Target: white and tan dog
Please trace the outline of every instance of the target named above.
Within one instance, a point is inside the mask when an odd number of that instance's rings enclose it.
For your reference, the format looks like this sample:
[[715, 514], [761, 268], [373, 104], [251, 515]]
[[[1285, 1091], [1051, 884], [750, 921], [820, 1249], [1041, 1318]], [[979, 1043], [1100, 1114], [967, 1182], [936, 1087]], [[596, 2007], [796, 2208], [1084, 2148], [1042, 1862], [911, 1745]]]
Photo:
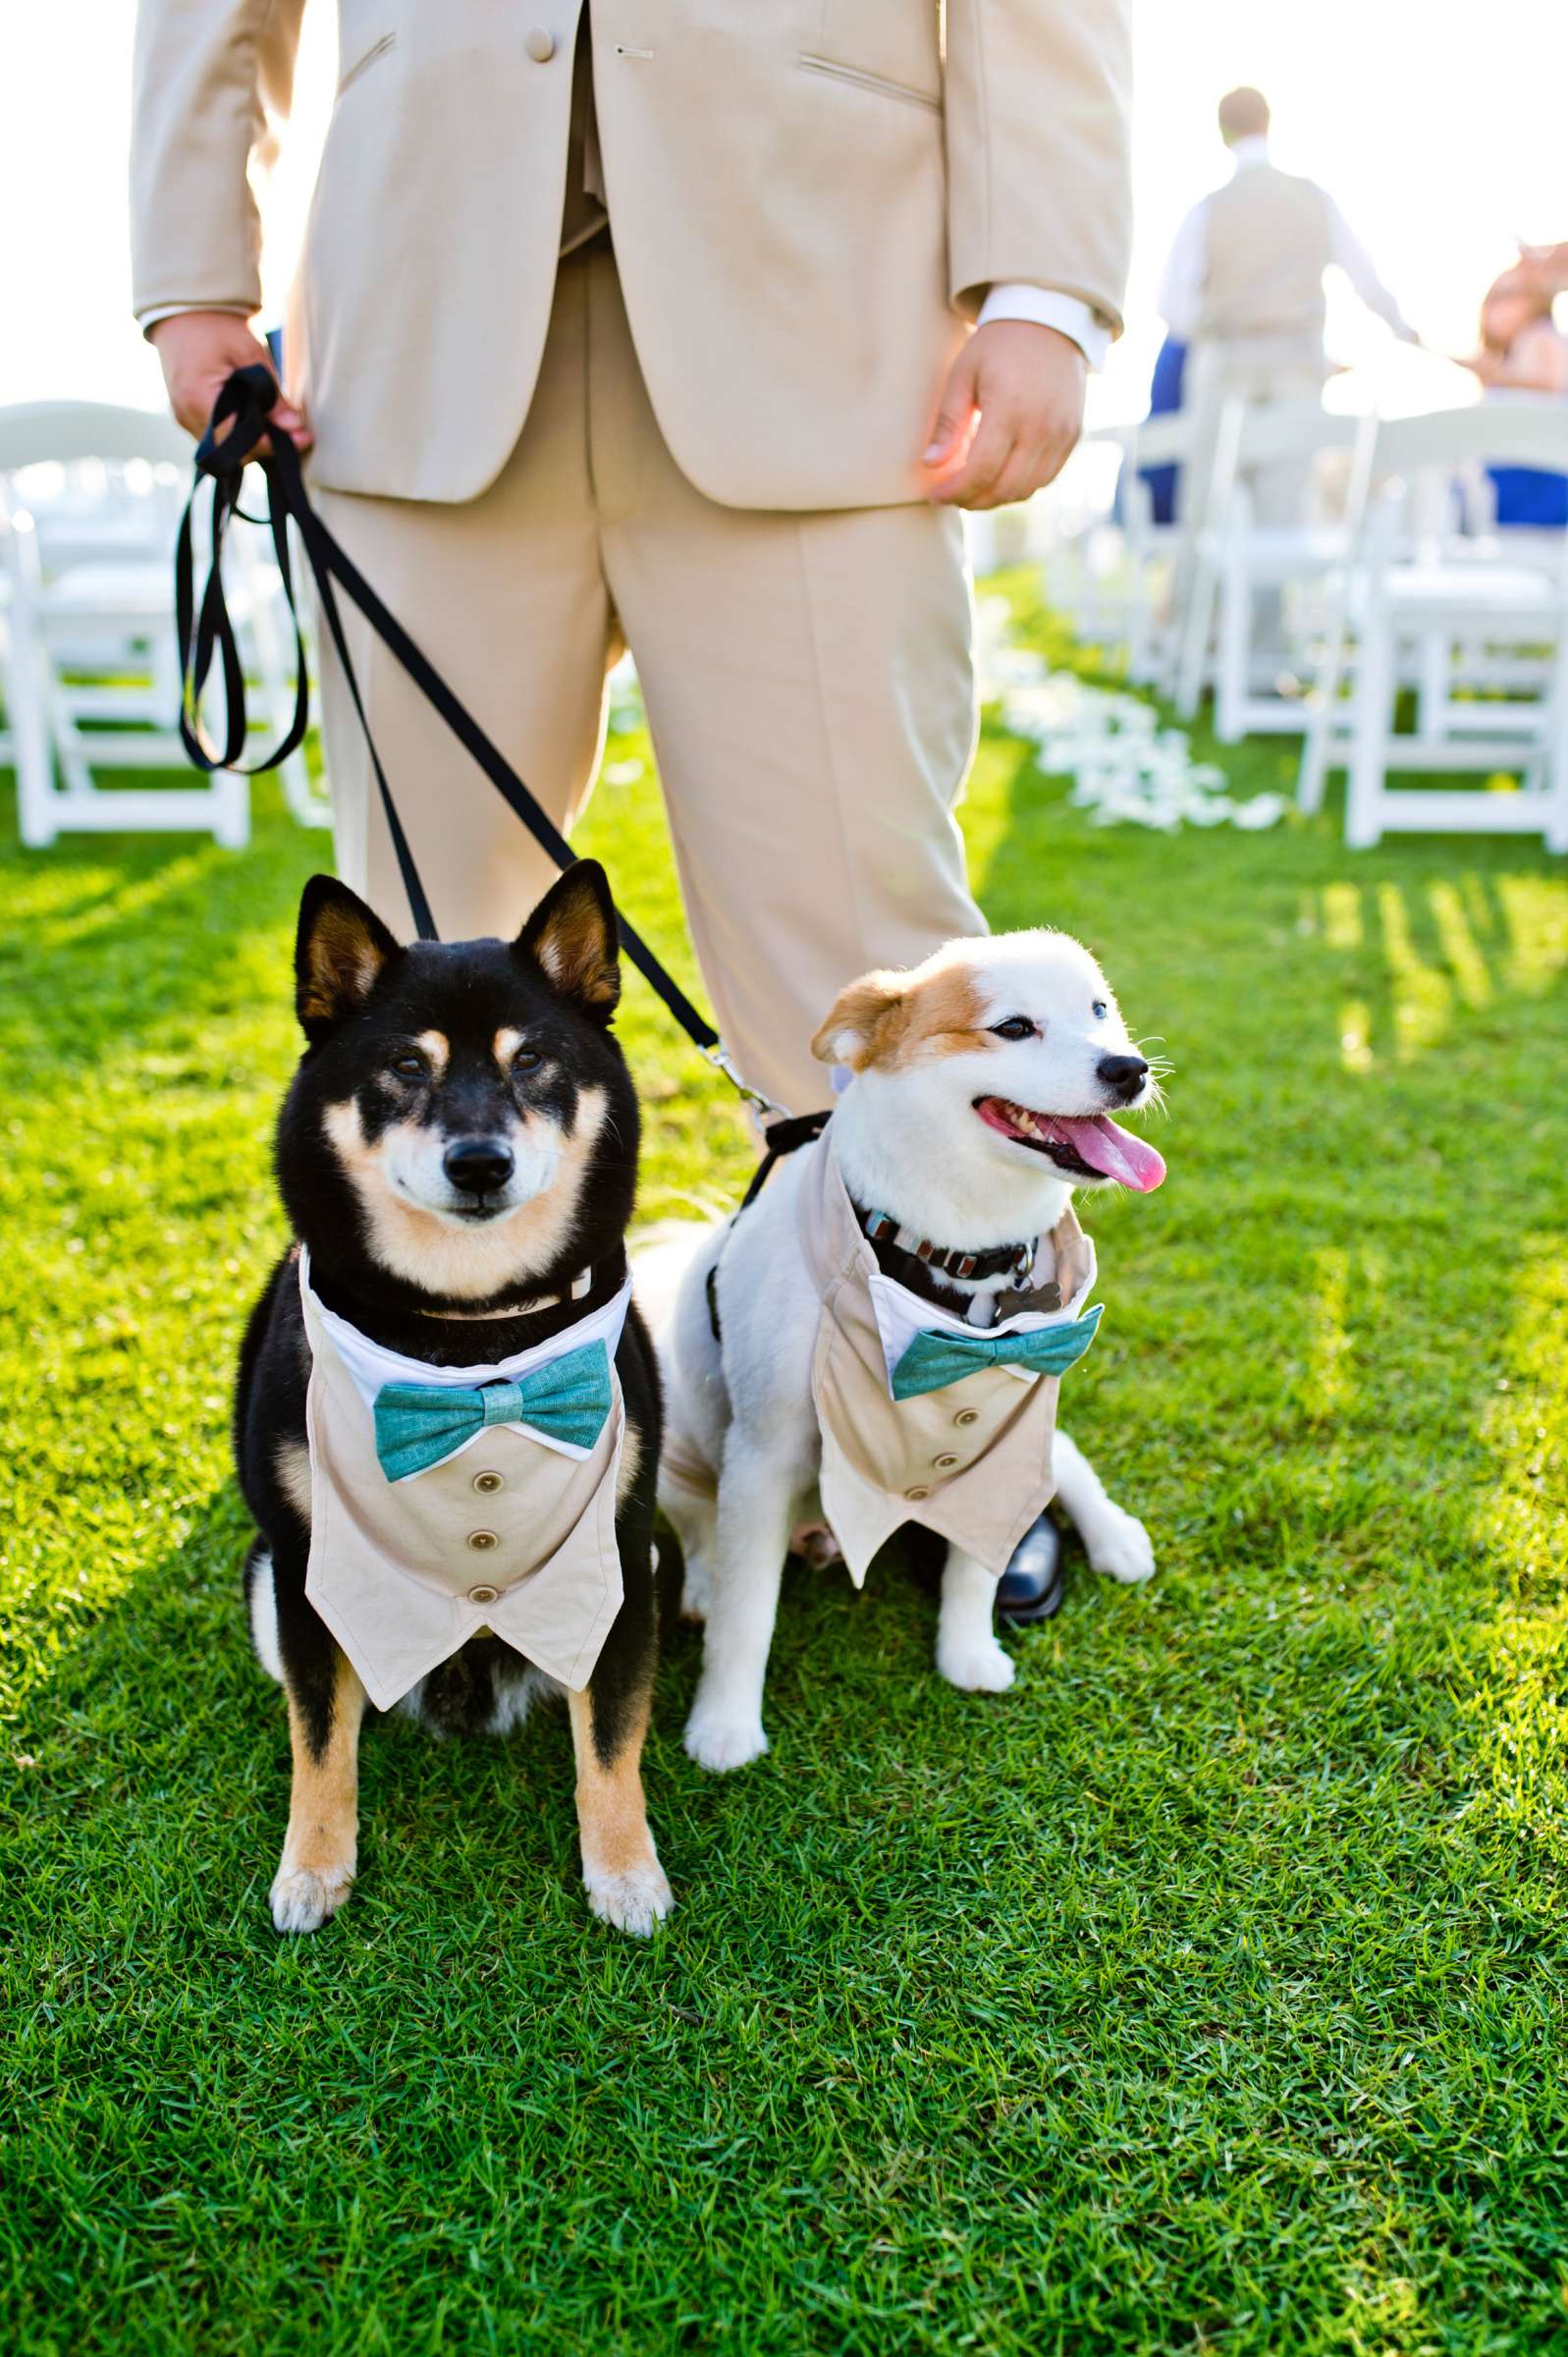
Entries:
[[[707, 1616], [704, 1670], [684, 1739], [690, 1756], [714, 1771], [737, 1768], [767, 1749], [760, 1702], [790, 1530], [824, 1509], [857, 1578], [879, 1539], [903, 1520], [919, 1520], [948, 1537], [936, 1646], [939, 1672], [960, 1688], [1000, 1692], [1013, 1681], [1013, 1664], [993, 1633], [994, 1590], [1013, 1541], [1054, 1490], [1099, 1570], [1131, 1583], [1153, 1574], [1154, 1555], [1143, 1525], [1111, 1502], [1082, 1453], [1054, 1426], [1055, 1376], [976, 1375], [950, 1390], [894, 1407], [891, 1330], [927, 1317], [944, 1333], [1034, 1330], [1075, 1320], [1093, 1284], [1093, 1253], [1071, 1214], [1073, 1189], [1117, 1183], [1147, 1192], [1164, 1177], [1161, 1156], [1108, 1117], [1149, 1103], [1157, 1086], [1093, 958], [1066, 935], [1045, 930], [951, 943], [916, 969], [869, 974], [843, 991], [813, 1044], [819, 1059], [852, 1071], [824, 1137], [783, 1161], [754, 1204], [690, 1245], [661, 1343], [670, 1406], [659, 1497], [684, 1546], [687, 1610]], [[944, 1426], [979, 1427], [995, 1453], [972, 1461], [939, 1440], [934, 1465], [960, 1471], [914, 1480], [849, 1463], [873, 1426], [905, 1440], [911, 1411], [938, 1409]], [[859, 1285], [861, 1360], [846, 1360], [824, 1321], [847, 1313], [844, 1271]], [[639, 1267], [639, 1288], [670, 1289], [676, 1245], [667, 1242]], [[1054, 1265], [1067, 1291], [1033, 1289]], [[984, 1541], [972, 1541], [965, 1512], [985, 1525]]]

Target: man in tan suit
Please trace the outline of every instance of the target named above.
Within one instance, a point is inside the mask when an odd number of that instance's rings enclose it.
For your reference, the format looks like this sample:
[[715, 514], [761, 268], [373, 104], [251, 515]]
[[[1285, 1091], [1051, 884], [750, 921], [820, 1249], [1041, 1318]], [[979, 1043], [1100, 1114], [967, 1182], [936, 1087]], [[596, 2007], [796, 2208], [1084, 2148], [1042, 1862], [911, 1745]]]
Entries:
[[[1019, 500], [1055, 474], [1079, 431], [1085, 367], [1116, 328], [1128, 239], [1126, 0], [340, 0], [341, 80], [287, 327], [288, 425], [315, 437], [311, 477], [333, 529], [563, 826], [582, 807], [600, 747], [606, 669], [625, 643], [637, 658], [693, 933], [724, 1034], [750, 1078], [798, 1111], [816, 1094], [808, 1040], [846, 975], [918, 959], [946, 935], [979, 929], [951, 811], [973, 745], [969, 618], [958, 508]], [[260, 305], [258, 179], [287, 113], [302, 0], [139, 0], [133, 167], [136, 312], [158, 347], [176, 413], [196, 432], [229, 369], [262, 356], [245, 323]], [[541, 885], [537, 853], [397, 667], [359, 633], [367, 703], [443, 933], [509, 932]], [[328, 670], [325, 718], [342, 872], [395, 922], [407, 912], [341, 680]]]

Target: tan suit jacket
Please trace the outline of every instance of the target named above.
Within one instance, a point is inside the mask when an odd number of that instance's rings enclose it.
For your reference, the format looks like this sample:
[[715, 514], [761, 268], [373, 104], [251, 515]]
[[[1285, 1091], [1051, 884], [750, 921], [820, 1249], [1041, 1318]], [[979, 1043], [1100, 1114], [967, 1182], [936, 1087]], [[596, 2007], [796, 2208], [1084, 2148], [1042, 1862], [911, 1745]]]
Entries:
[[[632, 337], [661, 429], [687, 479], [715, 502], [751, 509], [860, 508], [921, 497], [916, 464], [951, 358], [990, 283], [1024, 280], [1080, 297], [1115, 325], [1130, 233], [1126, 145], [1130, 0], [946, 0], [945, 55], [937, 0], [592, 0], [593, 68], [604, 177]], [[291, 381], [313, 414], [316, 480], [338, 490], [436, 501], [472, 499], [494, 479], [519, 437], [544, 348], [560, 247], [577, 0], [339, 0], [342, 73], [288, 326]], [[135, 306], [259, 305], [259, 221], [254, 190], [286, 115], [303, 0], [139, 0], [132, 170]]]

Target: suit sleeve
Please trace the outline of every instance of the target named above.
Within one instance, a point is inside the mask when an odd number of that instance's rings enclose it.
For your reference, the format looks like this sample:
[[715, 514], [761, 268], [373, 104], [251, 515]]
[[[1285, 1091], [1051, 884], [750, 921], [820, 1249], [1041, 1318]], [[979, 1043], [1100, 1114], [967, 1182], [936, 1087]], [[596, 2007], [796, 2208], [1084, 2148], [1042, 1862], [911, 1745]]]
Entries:
[[1131, 94], [1130, 0], [947, 0], [945, 86], [948, 194], [949, 293], [965, 316], [975, 317], [989, 284], [1024, 281], [1080, 299], [1113, 331], [1119, 332], [1131, 235], [1129, 126]]
[[134, 308], [139, 320], [156, 311], [212, 306], [252, 313], [261, 306], [261, 228], [255, 189], [275, 158], [279, 129], [288, 116], [304, 0], [139, 0], [134, 58], [131, 181]]

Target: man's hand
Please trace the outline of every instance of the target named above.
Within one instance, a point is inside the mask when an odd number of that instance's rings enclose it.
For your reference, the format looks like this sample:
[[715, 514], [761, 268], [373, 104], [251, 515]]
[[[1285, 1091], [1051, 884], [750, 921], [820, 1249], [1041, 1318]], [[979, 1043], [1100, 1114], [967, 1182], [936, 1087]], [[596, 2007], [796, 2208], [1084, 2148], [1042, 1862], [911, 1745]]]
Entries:
[[922, 457], [936, 477], [929, 495], [934, 502], [983, 511], [1021, 501], [1054, 478], [1077, 442], [1082, 424], [1088, 363], [1078, 346], [1054, 328], [1026, 321], [997, 319], [977, 329], [951, 367], [932, 442]]
[[[149, 339], [158, 353], [173, 414], [195, 439], [204, 434], [220, 389], [234, 369], [259, 362], [274, 373], [268, 349], [251, 334], [243, 318], [225, 312], [198, 310], [172, 315], [151, 328]], [[309, 448], [312, 438], [302, 410], [281, 397], [271, 413], [301, 450]]]

